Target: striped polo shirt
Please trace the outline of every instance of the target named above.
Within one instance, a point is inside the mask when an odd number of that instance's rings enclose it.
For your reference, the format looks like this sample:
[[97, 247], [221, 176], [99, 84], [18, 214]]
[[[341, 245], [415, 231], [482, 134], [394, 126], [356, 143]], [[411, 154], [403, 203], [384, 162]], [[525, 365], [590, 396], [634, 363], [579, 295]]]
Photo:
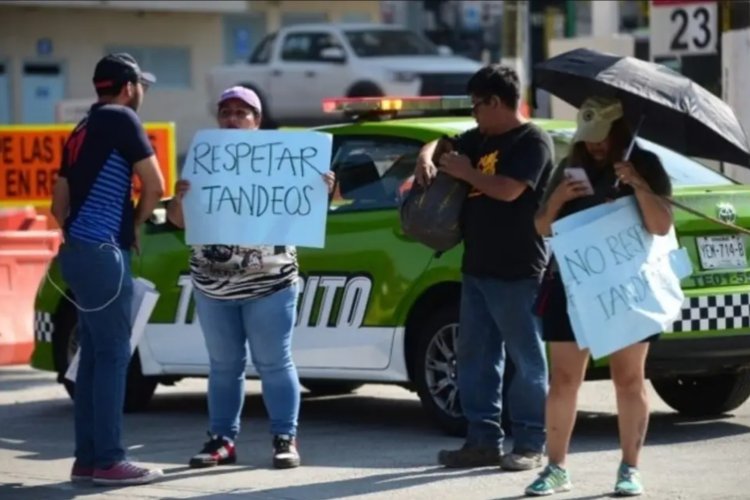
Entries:
[[67, 179], [70, 195], [70, 209], [64, 228], [67, 234], [80, 240], [92, 243], [115, 242], [123, 249], [128, 249], [133, 245], [134, 231], [134, 209], [131, 196], [132, 190], [133, 164], [155, 154], [136, 112], [127, 106], [97, 103], [92, 106], [88, 114], [76, 127], [66, 142], [59, 176]]

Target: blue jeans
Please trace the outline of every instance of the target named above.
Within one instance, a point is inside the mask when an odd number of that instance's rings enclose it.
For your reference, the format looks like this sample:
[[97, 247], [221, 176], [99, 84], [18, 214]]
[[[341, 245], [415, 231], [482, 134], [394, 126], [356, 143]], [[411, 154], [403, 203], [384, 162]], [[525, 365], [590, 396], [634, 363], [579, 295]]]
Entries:
[[239, 300], [225, 300], [208, 297], [199, 290], [195, 290], [196, 309], [203, 333], [210, 361], [208, 400], [211, 433], [235, 439], [240, 429], [240, 417], [245, 395], [244, 385], [249, 343], [250, 357], [261, 379], [263, 400], [270, 418], [270, 429], [272, 434], [296, 435], [300, 401], [300, 386], [291, 351], [298, 287], [296, 283], [269, 296]]
[[80, 355], [74, 398], [76, 458], [80, 466], [106, 468], [126, 457], [121, 441], [122, 422], [127, 370], [130, 358], [131, 314], [133, 287], [130, 271], [130, 253], [124, 249], [118, 252], [112, 244], [103, 245], [85, 242], [67, 235], [58, 255], [62, 275], [81, 309], [97, 309], [116, 296], [110, 304], [98, 311], [78, 311], [78, 332]]
[[491, 278], [481, 278], [463, 274], [457, 354], [458, 383], [461, 406], [468, 422], [467, 445], [502, 448], [504, 433], [501, 426], [503, 383], [506, 352], [515, 368], [507, 396], [510, 412], [515, 452], [543, 452], [545, 444], [545, 403], [548, 385], [548, 376], [545, 349], [541, 338], [539, 321], [532, 311], [538, 288], [538, 280], [507, 281]]

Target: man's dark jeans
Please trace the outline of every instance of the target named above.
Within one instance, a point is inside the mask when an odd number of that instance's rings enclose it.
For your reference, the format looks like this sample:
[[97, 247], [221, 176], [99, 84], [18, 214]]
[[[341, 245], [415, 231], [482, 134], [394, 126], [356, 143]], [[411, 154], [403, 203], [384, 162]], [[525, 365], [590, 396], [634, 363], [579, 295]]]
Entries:
[[548, 374], [545, 351], [540, 330], [540, 323], [532, 310], [538, 288], [538, 280], [507, 281], [491, 278], [481, 278], [463, 274], [457, 357], [459, 394], [463, 412], [468, 421], [467, 446], [502, 449], [504, 434], [501, 425], [503, 382], [506, 352], [515, 368], [506, 399], [509, 405], [515, 452], [543, 452], [545, 445], [545, 404], [548, 385]]
[[75, 395], [75, 456], [79, 465], [85, 467], [106, 468], [125, 458], [121, 437], [126, 376], [130, 357], [131, 315], [133, 288], [130, 272], [130, 256], [128, 251], [118, 250], [114, 244], [100, 244], [84, 242], [67, 235], [58, 255], [63, 277], [69, 286], [75, 300], [84, 311], [78, 310], [78, 334], [80, 349], [80, 362], [76, 378]]

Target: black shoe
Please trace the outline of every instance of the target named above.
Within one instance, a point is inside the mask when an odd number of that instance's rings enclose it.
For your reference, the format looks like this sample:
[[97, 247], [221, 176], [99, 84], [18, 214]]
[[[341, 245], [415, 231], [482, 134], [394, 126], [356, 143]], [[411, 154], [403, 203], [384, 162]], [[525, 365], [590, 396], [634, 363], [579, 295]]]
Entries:
[[457, 450], [441, 450], [438, 455], [438, 463], [449, 468], [462, 468], [492, 466], [498, 466], [501, 464], [502, 456], [501, 450], [493, 447], [483, 447], [471, 446], [466, 443], [463, 447]]
[[232, 464], [236, 462], [236, 456], [235, 445], [233, 441], [222, 436], [209, 434], [209, 441], [206, 442], [202, 450], [191, 458], [189, 464], [190, 468], [204, 468], [219, 465]]
[[273, 466], [278, 469], [294, 468], [300, 466], [300, 457], [297, 449], [295, 437], [287, 435], [276, 435], [273, 439], [273, 447], [274, 451], [273, 456]]

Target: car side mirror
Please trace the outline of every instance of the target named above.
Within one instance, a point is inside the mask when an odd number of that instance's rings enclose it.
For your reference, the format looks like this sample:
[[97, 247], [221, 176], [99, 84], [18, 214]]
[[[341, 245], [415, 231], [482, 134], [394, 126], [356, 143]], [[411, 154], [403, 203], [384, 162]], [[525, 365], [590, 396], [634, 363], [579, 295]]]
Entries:
[[437, 48], [438, 54], [442, 56], [448, 56], [453, 55], [453, 51], [450, 47], [443, 45], [439, 45]]
[[340, 64], [346, 62], [346, 55], [343, 49], [339, 47], [328, 47], [320, 50], [320, 59], [327, 62], [338, 63]]

